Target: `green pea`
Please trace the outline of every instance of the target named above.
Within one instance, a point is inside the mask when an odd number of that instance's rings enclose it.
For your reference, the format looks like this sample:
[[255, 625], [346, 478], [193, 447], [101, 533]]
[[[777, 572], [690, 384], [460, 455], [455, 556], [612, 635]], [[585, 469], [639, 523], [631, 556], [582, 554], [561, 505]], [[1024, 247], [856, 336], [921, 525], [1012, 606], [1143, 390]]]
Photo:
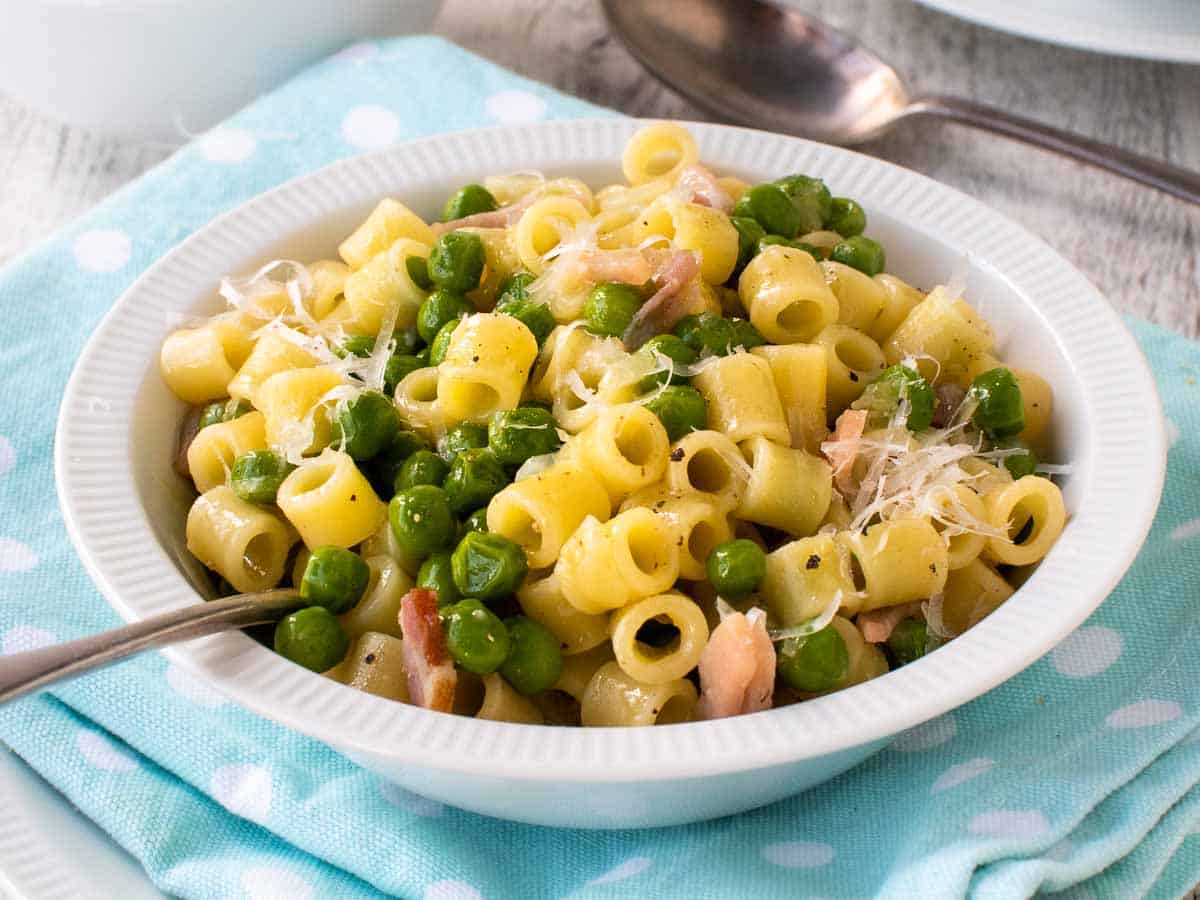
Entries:
[[548, 306], [530, 298], [501, 300], [495, 308], [496, 312], [514, 317], [523, 323], [535, 337], [539, 347], [543, 345], [546, 339], [557, 324]]
[[364, 335], [354, 335], [346, 338], [341, 344], [332, 348], [333, 353], [339, 358], [344, 358], [351, 355], [361, 358], [366, 358], [373, 352], [376, 338]]
[[488, 447], [502, 464], [510, 466], [519, 466], [531, 457], [551, 453], [558, 449], [562, 442], [558, 435], [556, 420], [550, 412], [539, 407], [522, 407], [517, 409], [498, 411], [492, 414], [488, 426]]
[[797, 234], [802, 222], [802, 213], [782, 187], [774, 184], [759, 184], [748, 189], [735, 205], [732, 213], [734, 217], [746, 217], [755, 219], [768, 233], [778, 234], [791, 239]]
[[754, 591], [766, 575], [766, 555], [758, 545], [747, 539], [736, 539], [718, 544], [707, 557], [706, 570], [709, 581], [719, 594], [728, 599], [738, 599]]
[[884, 271], [886, 264], [886, 255], [882, 246], [873, 239], [860, 235], [845, 239], [835, 245], [830, 254], [830, 259], [856, 269], [872, 277]]
[[883, 371], [878, 378], [866, 387], [862, 395], [852, 403], [852, 409], [869, 411], [868, 424], [869, 428], [882, 428], [888, 426], [900, 403], [901, 398], [905, 398], [910, 406], [906, 426], [911, 432], [919, 432], [931, 427], [936, 401], [933, 388], [916, 370], [902, 364], [897, 364]]
[[498, 208], [497, 202], [493, 195], [484, 187], [478, 184], [467, 184], [448, 199], [442, 210], [441, 220], [447, 222], [484, 212], [489, 212]]
[[436, 366], [441, 365], [445, 358], [446, 353], [454, 333], [463, 318], [459, 317], [447, 322], [438, 332], [430, 346], [430, 366]]
[[799, 234], [823, 229], [831, 217], [832, 199], [830, 192], [822, 180], [803, 175], [790, 175], [776, 182], [790, 198], [800, 217]]
[[428, 366], [428, 360], [423, 361], [414, 355], [397, 353], [390, 356], [385, 368], [384, 383], [384, 392], [389, 396], [394, 396], [397, 385], [412, 372]]
[[432, 292], [425, 300], [418, 311], [417, 328], [420, 335], [427, 343], [432, 343], [440, 329], [447, 323], [462, 316], [470, 315], [475, 311], [474, 306], [460, 293], [444, 289], [440, 289]]
[[672, 443], [695, 430], [704, 430], [707, 426], [707, 404], [702, 395], [694, 388], [680, 385], [667, 387], [643, 404], [660, 419]]
[[973, 416], [973, 423], [992, 439], [999, 439], [1016, 436], [1024, 429], [1024, 411], [1020, 387], [1016, 378], [1008, 368], [998, 367], [982, 373], [974, 379], [968, 394], [977, 403]]
[[701, 357], [714, 355], [721, 356], [729, 354], [734, 338], [734, 330], [730, 321], [714, 313], [706, 312], [697, 315], [689, 315], [680, 320], [675, 327], [674, 334], [679, 337]]
[[198, 427], [202, 429], [209, 425], [232, 421], [252, 411], [253, 407], [246, 401], [242, 399], [232, 399], [225, 401], [218, 401], [205, 406], [201, 414]]
[[314, 672], [325, 672], [342, 661], [349, 649], [349, 639], [336, 617], [328, 610], [320, 606], [311, 606], [282, 618], [275, 627], [273, 644], [275, 651], [286, 658]]
[[400, 417], [393, 404], [382, 392], [368, 390], [345, 402], [338, 405], [331, 429], [333, 444], [341, 443], [342, 448], [356, 461], [364, 461], [372, 458], [386, 448], [400, 428]]
[[766, 236], [766, 232], [755, 218], [734, 215], [730, 220], [738, 234], [739, 250], [733, 274], [735, 278], [759, 251], [759, 240]]
[[451, 510], [457, 514], [465, 514], [485, 504], [508, 483], [509, 479], [496, 455], [487, 448], [463, 450], [454, 457], [443, 487], [449, 499]]
[[282, 482], [295, 468], [282, 454], [271, 450], [254, 450], [241, 455], [235, 461], [230, 472], [230, 485], [237, 496], [246, 501], [259, 504], [270, 504], [275, 502], [278, 489]]
[[447, 606], [458, 601], [461, 596], [453, 582], [451, 556], [447, 551], [431, 554], [421, 565], [416, 580], [416, 586], [437, 591], [439, 606]]
[[483, 243], [478, 234], [462, 231], [454, 231], [440, 236], [432, 248], [428, 262], [429, 276], [439, 288], [464, 294], [478, 287], [487, 260]]
[[[661, 334], [652, 338], [643, 345], [640, 351], [660, 361], [659, 357], [666, 357], [676, 366], [689, 366], [698, 359], [696, 351], [681, 338], [672, 334]], [[668, 377], [667, 371], [657, 371], [642, 378], [638, 388], [643, 392], [652, 391], [665, 382]], [[670, 384], [686, 384], [689, 380], [688, 376], [676, 372], [673, 367], [670, 376]]]
[[299, 591], [302, 598], [337, 615], [347, 612], [359, 602], [369, 583], [370, 569], [357, 553], [335, 546], [323, 546], [315, 549], [310, 556], [301, 579]]
[[485, 533], [489, 531], [487, 520], [487, 507], [485, 506], [476, 510], [463, 520], [460, 534], [460, 538], [471, 532], [483, 532]]
[[432, 485], [418, 485], [396, 493], [389, 504], [389, 522], [396, 541], [407, 555], [420, 558], [449, 546], [456, 532], [455, 522], [445, 490]]
[[452, 428], [438, 441], [437, 450], [439, 456], [448, 463], [452, 461], [458, 453], [468, 449], [488, 447], [488, 432], [486, 426], [480, 423], [464, 422]]
[[898, 623], [887, 640], [887, 646], [893, 657], [899, 664], [905, 665], [923, 656], [927, 651], [927, 641], [928, 633], [925, 621], [915, 618], [907, 618]]
[[849, 656], [845, 641], [834, 627], [828, 626], [823, 629], [805, 637], [788, 638], [778, 646], [777, 672], [784, 682], [795, 690], [807, 692], [828, 691], [840, 685], [846, 677], [849, 669]]
[[394, 347], [392, 352], [400, 354], [415, 354], [418, 349], [424, 343], [415, 325], [408, 328], [397, 330], [393, 332]]
[[733, 337], [731, 341], [731, 347], [739, 347], [747, 351], [755, 347], [765, 345], [767, 341], [755, 326], [747, 320], [735, 318], [730, 321], [733, 332]]
[[527, 272], [517, 272], [505, 279], [500, 286], [497, 299], [497, 304], [509, 301], [526, 300], [530, 299], [529, 286], [536, 280], [535, 276]]
[[420, 485], [441, 486], [449, 470], [448, 464], [434, 452], [422, 448], [410, 455], [401, 468], [395, 480], [394, 488], [398, 492]]
[[495, 671], [503, 664], [510, 651], [510, 638], [506, 627], [500, 619], [477, 600], [469, 599], [459, 601], [446, 609], [442, 615], [447, 648], [455, 662], [460, 668], [478, 675], [485, 675]]
[[866, 226], [866, 216], [862, 207], [856, 202], [848, 198], [838, 197], [832, 199], [832, 211], [827, 227], [845, 238], [854, 237], [863, 233]]
[[538, 694], [551, 688], [557, 682], [562, 670], [562, 655], [560, 642], [545, 626], [525, 616], [518, 615], [505, 620], [510, 640], [510, 648], [507, 658], [499, 670], [502, 677], [520, 693], [527, 696]]
[[390, 499], [395, 490], [395, 482], [408, 458], [419, 450], [428, 449], [428, 443], [419, 435], [409, 429], [400, 429], [386, 448], [364, 467], [364, 473], [382, 499]]
[[417, 255], [411, 255], [406, 258], [405, 263], [406, 270], [410, 278], [416, 286], [425, 291], [431, 291], [434, 287], [434, 283], [429, 273], [428, 260], [424, 257]]
[[767, 235], [758, 241], [758, 252], [763, 252], [767, 247], [777, 245], [803, 251], [810, 254], [818, 262], [823, 261], [824, 257], [818, 248], [808, 243], [796, 240], [790, 240], [777, 235]]
[[1003, 464], [1015, 480], [1028, 475], [1035, 474], [1039, 461], [1035, 453], [1022, 442], [1010, 440], [999, 443], [999, 449], [1018, 449], [1022, 452], [1003, 457]]
[[485, 600], [494, 600], [513, 594], [523, 581], [528, 569], [525, 551], [516, 543], [500, 535], [484, 532], [470, 532], [464, 536], [452, 553], [452, 568], [455, 585], [464, 596]]
[[631, 285], [615, 282], [609, 282], [596, 285], [589, 294], [583, 311], [588, 330], [595, 335], [621, 337], [629, 327], [635, 314], [643, 301], [641, 294]]

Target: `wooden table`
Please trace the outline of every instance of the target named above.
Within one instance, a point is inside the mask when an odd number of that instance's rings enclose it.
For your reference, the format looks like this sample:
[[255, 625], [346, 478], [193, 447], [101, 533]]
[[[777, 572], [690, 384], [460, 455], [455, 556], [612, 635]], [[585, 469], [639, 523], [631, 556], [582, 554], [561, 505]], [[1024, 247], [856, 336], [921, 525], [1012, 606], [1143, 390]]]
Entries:
[[[1081, 268], [1119, 309], [1139, 315], [1193, 337], [1200, 336], [1200, 209], [1111, 175], [1027, 147], [958, 126], [913, 123], [866, 147], [865, 151], [950, 183], [1025, 224]], [[962, 94], [1195, 169], [1200, 169], [1200, 67], [1112, 58], [1033, 42], [978, 28], [901, 0], [810, 0], [805, 4], [836, 26], [859, 34], [911, 81], [914, 90]], [[595, 0], [448, 0], [435, 31], [510, 68], [571, 93], [633, 115], [706, 119], [702, 112], [650, 78], [610, 33]], [[170, 147], [102, 137], [53, 122], [6, 98], [0, 100], [0, 263], [13, 256], [168, 155]]]

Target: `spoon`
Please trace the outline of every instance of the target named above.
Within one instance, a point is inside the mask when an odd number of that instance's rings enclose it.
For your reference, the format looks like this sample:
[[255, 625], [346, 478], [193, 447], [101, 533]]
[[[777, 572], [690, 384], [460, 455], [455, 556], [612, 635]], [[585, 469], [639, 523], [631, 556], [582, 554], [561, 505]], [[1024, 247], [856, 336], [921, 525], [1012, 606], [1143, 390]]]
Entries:
[[751, 0], [601, 0], [612, 29], [646, 68], [687, 98], [720, 117], [746, 125], [796, 134], [825, 143], [855, 145], [877, 138], [903, 120], [924, 117], [939, 118], [982, 128], [1087, 162], [1195, 203], [1200, 203], [1200, 174], [961, 98], [931, 95], [912, 99], [897, 72], [850, 37], [801, 12]]
[[120, 660], [140, 651], [223, 631], [273, 622], [308, 605], [295, 590], [283, 589], [233, 596], [206, 603], [201, 603], [91, 636], [41, 649], [0, 657], [0, 703], [14, 699], [56, 681], [63, 680]]

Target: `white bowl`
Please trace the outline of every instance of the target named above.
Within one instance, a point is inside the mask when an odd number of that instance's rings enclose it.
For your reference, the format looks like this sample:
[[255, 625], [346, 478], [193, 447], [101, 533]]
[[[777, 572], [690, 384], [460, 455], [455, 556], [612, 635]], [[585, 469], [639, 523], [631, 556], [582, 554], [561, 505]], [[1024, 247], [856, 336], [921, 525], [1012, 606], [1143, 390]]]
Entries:
[[103, 132], [179, 143], [190, 133], [200, 133], [308, 64], [356, 40], [417, 32], [426, 28], [437, 14], [443, 0], [109, 0], [0, 0], [0, 89], [58, 120]]
[[[1071, 266], [1023, 229], [954, 190], [876, 159], [806, 141], [742, 129], [695, 123], [702, 158], [717, 169], [760, 180], [798, 171], [824, 176], [835, 192], [861, 200], [897, 274], [927, 288], [969, 262], [968, 298], [995, 324], [1003, 357], [1042, 373], [1055, 386], [1054, 460], [1074, 466], [1062, 482], [1071, 519], [1055, 548], [1024, 586], [985, 622], [916, 663], [865, 684], [802, 704], [725, 720], [640, 729], [531, 727], [439, 714], [360, 693], [304, 670], [236, 632], [195, 641], [165, 652], [246, 708], [328, 743], [352, 759], [419, 794], [486, 814], [534, 823], [591, 827], [653, 826], [699, 820], [765, 804], [830, 778], [878, 751], [893, 737], [984, 693], [1040, 658], [1096, 608], [1130, 565], [1152, 521], [1165, 471], [1165, 441], [1160, 402], [1140, 349], [1098, 292]], [[577, 174], [596, 184], [618, 177], [620, 150], [639, 122], [607, 119], [481, 130], [422, 140], [341, 162], [272, 190], [213, 222], [172, 250], [127, 291], [100, 325], [76, 366], [59, 412], [55, 471], [64, 516], [78, 552], [109, 603], [130, 621], [198, 602], [206, 584], [185, 549], [183, 526], [192, 491], [171, 469], [176, 422], [184, 410], [158, 377], [157, 350], [179, 314], [211, 314], [220, 308], [213, 288], [222, 274], [247, 272], [271, 257], [313, 259], [332, 255], [337, 242], [387, 193], [430, 214], [452, 190], [489, 172], [530, 169]]]

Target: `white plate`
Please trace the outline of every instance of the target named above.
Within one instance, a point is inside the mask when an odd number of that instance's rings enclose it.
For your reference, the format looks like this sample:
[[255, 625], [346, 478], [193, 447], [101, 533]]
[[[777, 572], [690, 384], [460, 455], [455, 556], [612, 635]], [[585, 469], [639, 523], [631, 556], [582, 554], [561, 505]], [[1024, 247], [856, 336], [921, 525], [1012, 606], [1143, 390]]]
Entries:
[[97, 896], [98, 888], [105, 896], [131, 900], [161, 900], [165, 896], [156, 889], [138, 863], [12, 752], [0, 742], [0, 834], [0, 897], [13, 900], [81, 900]]
[[[1062, 486], [1072, 519], [1051, 554], [1012, 599], [976, 628], [932, 654], [883, 678], [815, 700], [749, 716], [655, 728], [599, 729], [532, 727], [438, 714], [355, 691], [302, 669], [236, 632], [168, 649], [167, 655], [247, 708], [315, 737], [419, 794], [487, 814], [544, 824], [602, 827], [649, 826], [697, 820], [762, 805], [834, 776], [882, 747], [893, 736], [980, 695], [1045, 655], [1101, 602], [1132, 562], [1152, 522], [1166, 466], [1161, 405], [1145, 359], [1115, 313], [1084, 277], [1031, 233], [955, 190], [877, 159], [800, 139], [709, 124], [694, 124], [702, 157], [717, 169], [755, 180], [798, 171], [824, 176], [834, 192], [861, 200], [897, 275], [926, 288], [968, 263], [968, 297], [994, 325], [1003, 357], [1045, 375], [1056, 388], [1053, 459], [1075, 467]], [[178, 316], [216, 313], [218, 277], [252, 270], [268, 258], [326, 258], [383, 195], [392, 194], [430, 215], [449, 192], [490, 172], [537, 168], [552, 174], [573, 173], [597, 185], [619, 177], [621, 151], [639, 121], [601, 119], [496, 128], [435, 137], [340, 162], [260, 196], [210, 224], [169, 252], [127, 291], [96, 330], [75, 368], [59, 414], [55, 472], [65, 521], [81, 558], [107, 600], [130, 621], [198, 602], [202, 576], [184, 548], [183, 525], [193, 493], [171, 469], [175, 428], [184, 410], [157, 374], [158, 348]]]
[[915, 0], [927, 6], [986, 26], [1042, 41], [1103, 53], [1173, 62], [1200, 63], [1200, 3], [1195, 0], [1008, 0]]

